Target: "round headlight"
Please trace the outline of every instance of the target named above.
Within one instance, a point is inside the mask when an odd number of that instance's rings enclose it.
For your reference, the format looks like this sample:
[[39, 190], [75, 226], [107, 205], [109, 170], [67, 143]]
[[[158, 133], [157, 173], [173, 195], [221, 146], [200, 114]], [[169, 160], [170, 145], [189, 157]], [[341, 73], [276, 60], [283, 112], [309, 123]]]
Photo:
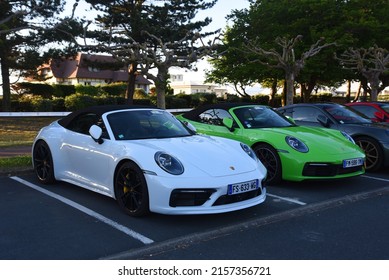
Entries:
[[257, 160], [257, 158], [254, 152], [248, 145], [241, 143], [240, 144], [242, 148], [252, 159]]
[[157, 152], [154, 157], [156, 162], [160, 168], [169, 173], [175, 175], [179, 175], [183, 173], [184, 172], [184, 168], [182, 164], [179, 160], [172, 156], [166, 153], [162, 152]]
[[294, 149], [298, 151], [303, 153], [307, 153], [309, 150], [308, 148], [303, 142], [296, 138], [295, 137], [287, 136], [285, 139], [288, 145]]

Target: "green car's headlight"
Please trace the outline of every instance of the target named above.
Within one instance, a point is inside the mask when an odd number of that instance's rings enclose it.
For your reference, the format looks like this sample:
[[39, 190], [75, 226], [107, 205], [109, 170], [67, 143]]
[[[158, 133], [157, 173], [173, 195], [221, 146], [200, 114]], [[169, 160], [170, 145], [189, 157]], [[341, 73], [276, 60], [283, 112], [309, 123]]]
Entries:
[[157, 152], [154, 157], [156, 162], [159, 166], [161, 168], [165, 171], [171, 174], [175, 175], [179, 175], [183, 173], [184, 172], [184, 168], [182, 164], [179, 160], [172, 156], [166, 153], [162, 152]]
[[257, 161], [258, 159], [255, 154], [253, 150], [247, 145], [242, 143], [240, 143], [241, 147], [253, 160]]
[[294, 149], [298, 151], [303, 153], [307, 153], [309, 150], [308, 148], [303, 142], [296, 138], [291, 136], [286, 136], [286, 138], [285, 139], [287, 144]]
[[341, 134], [347, 139], [354, 144], [356, 144], [352, 137], [348, 134], [345, 132], [341, 131]]

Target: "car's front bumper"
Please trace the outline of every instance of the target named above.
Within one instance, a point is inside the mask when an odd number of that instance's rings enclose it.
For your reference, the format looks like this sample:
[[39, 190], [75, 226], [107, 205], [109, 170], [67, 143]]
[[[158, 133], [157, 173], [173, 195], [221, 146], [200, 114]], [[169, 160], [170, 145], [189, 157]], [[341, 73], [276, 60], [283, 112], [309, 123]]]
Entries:
[[[234, 211], [254, 206], [264, 202], [266, 198], [266, 189], [263, 184], [264, 176], [258, 176], [258, 171], [232, 176], [197, 178], [166, 177], [149, 174], [145, 174], [149, 192], [149, 197], [150, 211], [165, 214], [173, 214], [177, 215], [186, 214], [213, 214]], [[259, 188], [256, 193], [244, 193], [231, 196], [227, 194], [228, 185], [248, 181], [255, 179], [259, 179]], [[177, 198], [177, 189], [182, 196], [179, 201]], [[180, 191], [189, 191], [185, 194]], [[185, 198], [187, 203], [183, 202]]]
[[334, 155], [325, 155], [318, 158], [314, 157], [310, 158], [308, 157], [300, 158], [288, 153], [279, 153], [281, 160], [283, 169], [282, 170], [282, 179], [290, 181], [317, 180], [334, 179], [338, 179], [352, 177], [364, 174], [365, 170], [363, 166], [347, 168], [343, 168], [343, 160], [357, 158], [361, 158], [366, 159], [363, 153], [357, 154], [353, 153], [333, 156]]

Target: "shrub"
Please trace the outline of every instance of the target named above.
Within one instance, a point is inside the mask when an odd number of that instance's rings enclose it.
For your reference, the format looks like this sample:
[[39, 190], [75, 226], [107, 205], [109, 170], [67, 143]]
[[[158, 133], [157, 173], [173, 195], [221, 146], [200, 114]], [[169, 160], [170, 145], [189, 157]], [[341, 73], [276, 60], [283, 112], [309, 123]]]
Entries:
[[254, 96], [253, 96], [252, 100], [256, 103], [264, 105], [269, 105], [269, 99], [270, 99], [269, 95], [256, 95]]
[[167, 95], [165, 101], [166, 99], [166, 108], [173, 109], [182, 108], [186, 108], [187, 106], [187, 100], [175, 96]]
[[51, 100], [45, 99], [44, 99], [40, 96], [36, 96], [31, 99], [31, 103], [33, 108], [33, 111], [38, 112], [51, 112], [52, 110], [52, 105]]
[[43, 83], [33, 83], [25, 82], [21, 83], [18, 83], [12, 87], [12, 88], [20, 94], [29, 94], [34, 95], [41, 96], [44, 98], [51, 99], [53, 94], [54, 94], [54, 89], [51, 85]]
[[93, 86], [89, 85], [84, 86], [84, 85], [79, 84], [75, 86], [76, 94], [92, 96], [97, 96], [99, 94], [99, 90], [98, 87]]
[[65, 97], [65, 104], [66, 110], [71, 111], [72, 111], [85, 108], [90, 106], [94, 106], [97, 105], [97, 100], [91, 96], [79, 94], [78, 93]]
[[66, 111], [65, 100], [65, 98], [61, 97], [56, 97], [58, 98], [53, 98], [52, 103], [52, 110], [56, 112], [61, 112]]
[[136, 88], [134, 92], [134, 99], [148, 99], [148, 96], [144, 89], [140, 88]]
[[192, 95], [188, 94], [181, 93], [176, 95], [174, 95], [178, 98], [183, 99], [187, 102], [186, 103], [183, 108], [187, 108], [191, 107], [192, 101]]
[[69, 85], [55, 84], [54, 86], [53, 84], [54, 91], [53, 96], [58, 97], [65, 97], [76, 93], [76, 90], [74, 85]]
[[100, 87], [103, 91], [109, 95], [114, 96], [125, 96], [126, 88], [127, 90], [127, 85], [124, 83], [112, 83], [114, 84], [102, 85]]

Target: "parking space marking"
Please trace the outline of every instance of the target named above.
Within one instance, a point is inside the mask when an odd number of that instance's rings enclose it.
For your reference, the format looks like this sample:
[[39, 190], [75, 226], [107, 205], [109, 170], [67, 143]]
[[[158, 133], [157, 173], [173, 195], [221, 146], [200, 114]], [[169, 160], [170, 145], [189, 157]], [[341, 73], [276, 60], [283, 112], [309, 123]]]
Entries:
[[100, 214], [71, 200], [49, 191], [36, 185], [29, 182], [18, 177], [14, 176], [10, 178], [23, 184], [24, 185], [51, 197], [60, 201], [88, 215], [93, 217], [110, 226], [120, 231], [133, 238], [138, 240], [144, 244], [150, 244], [154, 242], [154, 241], [146, 237], [141, 234], [134, 231]]
[[386, 182], [389, 182], [389, 179], [387, 179], [376, 177], [369, 176], [365, 175], [361, 175], [361, 177], [368, 178], [368, 179], [372, 179]]
[[300, 205], [304, 205], [308, 204], [295, 199], [274, 195], [267, 193], [267, 197], [268, 196], [282, 200], [286, 201]]

